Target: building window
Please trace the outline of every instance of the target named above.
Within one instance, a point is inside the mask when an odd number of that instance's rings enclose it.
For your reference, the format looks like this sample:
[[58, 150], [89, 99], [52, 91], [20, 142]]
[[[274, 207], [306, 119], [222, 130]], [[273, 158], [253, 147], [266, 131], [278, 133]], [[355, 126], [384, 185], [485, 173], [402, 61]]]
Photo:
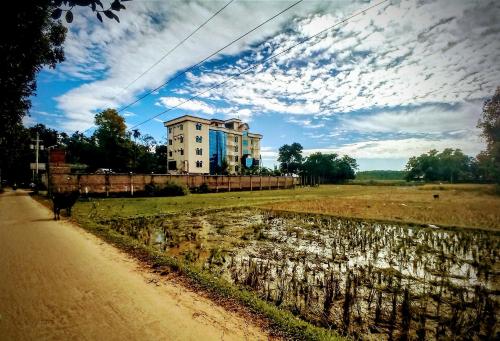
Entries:
[[180, 143], [183, 143], [183, 136], [180, 136]]
[[202, 128], [202, 124], [201, 123], [197, 123], [196, 126], [196, 130], [200, 130], [201, 132]]
[[239, 170], [239, 166], [235, 166], [235, 171], [238, 172]]
[[169, 145], [172, 145], [172, 139], [169, 139]]
[[170, 133], [172, 133], [172, 129], [170, 126], [168, 129], [169, 134]]
[[196, 155], [202, 155], [202, 148], [196, 148]]
[[238, 136], [235, 136], [234, 138], [234, 142], [236, 142], [237, 143], [239, 139], [238, 140]]
[[234, 152], [238, 152], [239, 148], [238, 150], [238, 146], [234, 146]]
[[239, 158], [238, 156], [235, 156], [235, 162], [238, 162]]
[[173, 155], [172, 151], [169, 151], [169, 156], [172, 157]]
[[202, 168], [203, 166], [203, 161], [196, 161], [196, 167], [198, 168]]
[[201, 143], [202, 141], [202, 136], [196, 136], [195, 140], [197, 141], [195, 142]]
[[180, 130], [183, 130], [183, 124], [180, 124], [179, 126]]
[[181, 147], [180, 151], [180, 155], [184, 155], [184, 151]]

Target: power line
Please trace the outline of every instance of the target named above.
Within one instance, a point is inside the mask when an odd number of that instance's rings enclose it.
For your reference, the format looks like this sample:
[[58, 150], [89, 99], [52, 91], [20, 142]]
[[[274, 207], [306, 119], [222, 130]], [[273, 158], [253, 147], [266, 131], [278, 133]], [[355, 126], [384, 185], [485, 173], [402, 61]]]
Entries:
[[[120, 94], [127, 89], [133, 84], [147, 73], [157, 65], [160, 63], [174, 51], [191, 37], [202, 28], [215, 17], [235, 0], [231, 0], [222, 7], [217, 11], [209, 18], [205, 21], [192, 32], [182, 40], [173, 47], [165, 54], [137, 77], [133, 80], [125, 87], [121, 90]], [[119, 95], [118, 94], [115, 98]]]
[[146, 97], [160, 89], [176, 79], [199, 66], [209, 59], [216, 55], [220, 52], [227, 48], [248, 35], [266, 24], [282, 14], [305, 0], [299, 0], [276, 14], [253, 28], [216, 51], [212, 53], [206, 57], [202, 60], [183, 71], [178, 74], [164, 83], [153, 89], [147, 92], [134, 101], [126, 105], [118, 110], [118, 112], [122, 112], [124, 110], [137, 103]]
[[293, 45], [278, 53], [272, 55], [266, 58], [259, 63], [253, 65], [221, 82], [218, 83], [206, 90], [197, 93], [184, 101], [161, 112], [155, 115], [140, 123], [135, 125], [128, 130], [134, 129], [174, 109], [179, 107], [184, 104], [197, 98], [204, 94], [225, 84], [231, 80], [236, 78], [254, 69], [259, 66], [264, 64], [273, 59], [287, 52], [296, 47], [309, 41], [314, 38], [319, 36], [335, 27], [345, 23], [355, 17], [365, 13], [370, 10], [377, 7], [386, 2], [391, 0], [383, 0], [362, 10], [353, 14], [313, 35], [308, 37]]

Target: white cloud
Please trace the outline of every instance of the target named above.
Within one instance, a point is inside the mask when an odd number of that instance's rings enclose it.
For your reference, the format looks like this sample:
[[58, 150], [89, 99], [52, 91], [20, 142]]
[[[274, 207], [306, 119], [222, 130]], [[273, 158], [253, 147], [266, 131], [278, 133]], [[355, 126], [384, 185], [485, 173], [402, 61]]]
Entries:
[[341, 120], [344, 131], [354, 130], [362, 132], [410, 133], [417, 133], [432, 134], [448, 132], [457, 134], [457, 131], [461, 131], [474, 130], [481, 112], [478, 108], [481, 104], [475, 104], [468, 103], [452, 108], [444, 108], [439, 106], [433, 105], [397, 111], [384, 111], [369, 115], [363, 115], [359, 117], [350, 115], [346, 118]]
[[291, 116], [288, 120], [288, 122], [296, 124], [301, 126], [304, 128], [309, 129], [313, 129], [325, 127], [323, 123], [313, 123], [313, 121], [309, 119], [299, 119], [292, 117]]
[[22, 122], [25, 127], [29, 127], [37, 124], [38, 123], [36, 119], [33, 116], [27, 115], [23, 117]]
[[272, 147], [266, 146], [262, 146], [261, 149], [261, 154], [262, 160], [268, 164], [271, 162], [275, 163], [278, 156], [278, 151]]
[[[220, 7], [222, 3], [198, 0], [189, 2], [135, 1], [127, 3], [127, 10], [119, 12], [120, 24], [110, 20], [99, 23], [87, 8], [78, 10], [71, 25], [65, 45], [66, 61], [58, 67], [57, 72], [62, 76], [86, 81], [88, 82], [56, 98], [58, 108], [68, 117], [62, 126], [70, 130], [86, 128], [92, 124], [94, 113], [108, 107], [118, 107], [132, 101], [141, 92], [156, 87], [179, 71], [189, 67], [253, 27], [291, 4], [284, 1], [266, 2], [265, 7], [262, 2], [251, 2], [235, 1], [167, 58], [158, 65], [154, 69], [125, 90], [125, 86], [156, 61], [183, 38], [189, 34]], [[314, 1], [302, 3], [223, 51], [224, 55], [230, 55], [238, 53], [266, 37], [274, 34], [296, 14], [315, 12], [317, 7], [325, 5]], [[213, 60], [222, 57], [220, 53]], [[339, 6], [333, 3], [328, 6]]]
[[186, 103], [186, 99], [177, 97], [162, 97], [158, 100], [163, 106], [167, 108], [176, 107], [182, 105], [182, 109], [185, 110], [192, 111], [200, 113], [200, 112], [207, 115], [212, 115], [215, 113], [215, 109], [211, 106], [202, 101], [194, 100], [187, 102]]
[[[437, 1], [425, 3], [407, 0], [393, 3], [382, 10], [375, 10], [355, 18], [345, 25], [328, 32], [323, 39], [299, 46], [276, 59], [230, 81], [228, 85], [212, 91], [205, 96], [222, 98], [232, 105], [252, 105], [254, 110], [299, 115], [328, 115], [366, 110], [442, 104], [453, 105], [481, 101], [492, 94], [500, 77], [500, 44], [494, 33], [500, 33], [500, 23], [496, 19], [500, 13], [500, 5], [466, 1]], [[258, 47], [252, 56], [240, 59], [237, 63], [253, 63], [257, 56], [279, 52], [294, 44], [301, 39], [339, 21], [341, 12], [323, 13], [296, 20], [293, 32], [281, 33]], [[238, 71], [236, 66], [191, 76], [192, 90], [204, 89]]]
[[406, 139], [396, 139], [382, 140], [366, 141], [347, 144], [337, 147], [305, 149], [303, 154], [308, 155], [315, 152], [331, 153], [334, 152], [343, 155], [348, 155], [355, 158], [380, 159], [394, 159], [407, 158], [425, 153], [432, 149], [442, 150], [451, 147], [461, 149], [465, 154], [473, 156], [477, 154], [484, 146], [482, 141], [478, 138], [467, 140], [454, 138], [436, 139], [414, 138], [408, 138]]

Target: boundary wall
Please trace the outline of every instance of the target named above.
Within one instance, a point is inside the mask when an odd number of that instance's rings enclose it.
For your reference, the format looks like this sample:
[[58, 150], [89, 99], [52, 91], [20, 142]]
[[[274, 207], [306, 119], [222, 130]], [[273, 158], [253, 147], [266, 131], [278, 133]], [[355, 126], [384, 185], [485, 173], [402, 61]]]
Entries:
[[247, 176], [191, 175], [147, 174], [76, 174], [63, 172], [51, 171], [50, 178], [50, 188], [52, 192], [67, 192], [80, 189], [82, 195], [98, 195], [102, 196], [119, 195], [140, 196], [146, 192], [146, 185], [154, 185], [160, 188], [169, 182], [174, 182], [186, 185], [189, 189], [193, 190], [205, 183], [211, 192], [234, 191], [248, 191], [272, 189], [282, 189], [293, 188], [299, 184], [300, 179], [296, 177], [286, 176]]

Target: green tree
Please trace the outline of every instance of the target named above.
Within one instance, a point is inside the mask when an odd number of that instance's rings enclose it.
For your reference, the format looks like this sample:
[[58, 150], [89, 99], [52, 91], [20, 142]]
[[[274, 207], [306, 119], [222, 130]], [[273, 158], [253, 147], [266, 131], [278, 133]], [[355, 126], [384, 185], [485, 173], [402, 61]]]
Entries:
[[485, 140], [487, 144], [486, 150], [480, 153], [476, 158], [479, 165], [478, 167], [484, 180], [489, 180], [500, 184], [500, 87], [497, 88], [493, 97], [485, 101], [483, 108], [482, 116], [478, 123], [478, 128], [482, 129], [482, 136]]
[[31, 106], [30, 97], [36, 95], [36, 76], [43, 67], [53, 68], [64, 59], [63, 44], [67, 30], [58, 19], [64, 12], [66, 22], [71, 22], [73, 18], [72, 8], [76, 6], [88, 6], [102, 22], [101, 13], [107, 17], [119, 21], [114, 11], [118, 11], [125, 8], [119, 0], [115, 0], [111, 3], [109, 8], [105, 9], [99, 0], [38, 0], [26, 1], [8, 2], [9, 6], [2, 13], [2, 21], [5, 33], [0, 37], [0, 80], [0, 91], [3, 97], [0, 103], [0, 175], [7, 176], [16, 175], [16, 161], [20, 149], [20, 140], [25, 132], [21, 123]]
[[468, 181], [474, 178], [472, 173], [473, 167], [473, 159], [465, 154], [459, 149], [446, 148], [441, 153], [434, 149], [419, 156], [415, 156], [410, 158], [406, 166], [407, 175], [406, 180], [444, 181], [454, 182], [461, 181]]
[[302, 166], [302, 173], [304, 182], [311, 184], [334, 183], [343, 182], [350, 179], [354, 179], [355, 175], [355, 171], [358, 167], [356, 160], [346, 155], [341, 158], [340, 159], [336, 153], [325, 154], [318, 152], [312, 154], [306, 158]]
[[290, 145], [286, 144], [280, 147], [279, 150], [278, 162], [280, 162], [280, 169], [283, 173], [292, 174], [297, 174], [300, 169], [303, 160], [302, 153], [303, 148], [301, 144], [297, 143], [293, 143]]
[[164, 144], [160, 144], [156, 145], [155, 149], [156, 163], [156, 172], [159, 173], [167, 173], [168, 152], [168, 148], [165, 142]]
[[34, 96], [36, 89], [36, 74], [45, 66], [53, 67], [64, 59], [64, 55], [62, 45], [65, 39], [66, 29], [58, 22], [54, 22], [50, 17], [52, 6], [50, 0], [28, 1], [9, 2], [9, 8], [3, 11], [4, 33], [0, 39], [0, 80], [0, 90], [2, 97], [0, 104], [0, 173], [7, 174], [15, 174], [15, 163], [11, 162], [16, 159], [15, 155], [19, 149], [19, 133], [23, 130], [22, 120], [31, 106], [30, 96]]
[[97, 127], [93, 135], [97, 146], [97, 159], [101, 167], [124, 171], [130, 169], [134, 146], [130, 138], [130, 133], [127, 133], [124, 119], [115, 109], [107, 109], [95, 116], [95, 124]]
[[407, 180], [418, 180], [420, 179], [428, 181], [434, 181], [439, 179], [439, 160], [437, 155], [439, 151], [433, 149], [426, 153], [422, 154], [419, 156], [415, 156], [411, 157], [407, 163], [406, 167], [407, 175]]

